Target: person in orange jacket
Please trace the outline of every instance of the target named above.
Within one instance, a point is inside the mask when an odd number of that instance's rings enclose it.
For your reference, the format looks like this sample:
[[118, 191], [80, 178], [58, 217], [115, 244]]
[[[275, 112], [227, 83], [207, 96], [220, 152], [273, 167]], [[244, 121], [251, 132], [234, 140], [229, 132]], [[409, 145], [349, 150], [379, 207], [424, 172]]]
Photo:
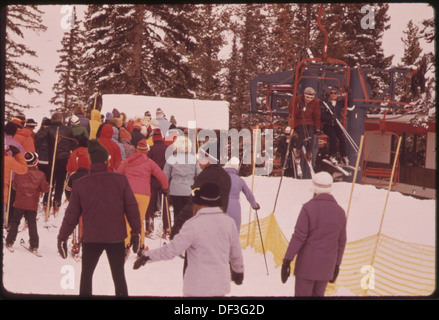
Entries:
[[[8, 205], [9, 195], [9, 187], [11, 179], [11, 175], [15, 173], [18, 174], [27, 174], [28, 168], [24, 156], [17, 147], [12, 145], [8, 145], [8, 150], [4, 150], [4, 167], [3, 200], [3, 211], [5, 214]], [[12, 152], [12, 156], [8, 155], [7, 151]]]

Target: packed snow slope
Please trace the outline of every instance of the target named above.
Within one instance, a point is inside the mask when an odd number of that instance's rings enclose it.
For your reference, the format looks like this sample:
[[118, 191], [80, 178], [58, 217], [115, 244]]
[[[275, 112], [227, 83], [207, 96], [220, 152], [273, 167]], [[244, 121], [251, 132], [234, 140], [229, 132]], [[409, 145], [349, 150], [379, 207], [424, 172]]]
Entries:
[[[390, 191], [385, 211], [387, 190], [378, 189], [373, 186], [355, 184], [353, 191], [349, 210], [347, 231], [348, 243], [366, 238], [379, 232], [389, 237], [417, 245], [435, 248], [436, 238], [435, 200], [421, 200]], [[3, 247], [3, 288], [12, 293], [65, 296], [78, 294], [81, 269], [81, 263], [76, 261], [70, 256], [65, 260], [60, 257], [57, 251], [57, 234], [67, 205], [65, 202], [57, 217], [51, 217], [48, 222], [49, 228], [45, 228], [44, 214], [40, 211], [38, 223], [42, 259], [26, 251], [19, 243], [20, 238], [28, 240], [27, 231], [19, 233], [13, 254]], [[183, 259], [178, 257], [172, 260], [147, 264], [138, 270], [132, 268], [136, 256], [132, 252], [126, 263], [126, 275], [130, 296], [182, 297], [182, 281]], [[280, 267], [275, 265], [272, 252], [266, 252], [268, 273], [265, 264], [263, 254], [257, 252], [249, 246], [243, 249], [245, 268], [244, 282], [240, 287], [232, 283], [230, 297], [294, 297], [294, 275], [285, 285], [280, 282]], [[301, 206], [312, 197], [310, 180], [299, 180], [284, 177], [274, 215], [282, 233], [289, 240], [292, 234]], [[274, 201], [280, 178], [256, 176], [253, 181], [251, 176], [245, 178], [247, 184], [251, 187], [261, 208], [258, 212], [259, 219], [263, 219], [273, 213]], [[103, 254], [94, 273], [93, 291], [95, 295], [111, 296], [115, 293], [107, 258]], [[347, 211], [352, 184], [344, 182], [335, 182], [332, 193], [340, 205]], [[241, 194], [242, 221], [245, 225], [249, 219], [249, 204]], [[340, 285], [334, 295], [345, 296], [359, 295]], [[146, 243], [150, 249], [158, 247], [163, 244], [163, 240], [154, 240], [147, 239]]]

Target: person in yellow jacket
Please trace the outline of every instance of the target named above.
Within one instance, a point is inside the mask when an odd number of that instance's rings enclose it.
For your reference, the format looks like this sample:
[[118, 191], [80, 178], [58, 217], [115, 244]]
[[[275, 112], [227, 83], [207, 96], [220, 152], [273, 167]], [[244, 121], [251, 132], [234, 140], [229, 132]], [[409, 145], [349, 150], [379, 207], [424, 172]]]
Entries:
[[89, 124], [90, 126], [90, 139], [96, 139], [97, 132], [101, 124], [102, 124], [101, 119], [101, 114], [99, 110], [95, 109], [94, 109], [91, 111]]

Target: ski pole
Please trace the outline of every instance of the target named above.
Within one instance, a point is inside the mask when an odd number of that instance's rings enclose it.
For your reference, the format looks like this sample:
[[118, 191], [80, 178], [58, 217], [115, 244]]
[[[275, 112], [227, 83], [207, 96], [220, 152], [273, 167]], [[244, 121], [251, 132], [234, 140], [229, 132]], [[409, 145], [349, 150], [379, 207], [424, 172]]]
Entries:
[[257, 221], [259, 231], [263, 252], [265, 263], [267, 274], [268, 275], [269, 275], [267, 263], [265, 250], [263, 240], [260, 224], [258, 216], [257, 210], [255, 210], [255, 214]]
[[359, 164], [361, 156], [361, 152], [363, 147], [363, 143], [364, 137], [362, 134], [360, 141], [360, 146], [358, 154], [357, 152], [357, 157], [354, 175], [352, 183], [350, 195], [348, 205], [346, 216], [346, 222], [348, 219], [350, 208], [352, 197], [353, 191], [355, 184], [358, 171]]
[[[257, 137], [257, 133], [256, 135], [254, 128], [253, 130], [253, 137], [254, 141], [253, 154], [252, 174], [252, 181], [251, 190], [253, 193], [254, 183], [255, 168], [256, 162], [256, 157]], [[248, 230], [247, 241], [247, 246], [249, 245], [250, 231], [250, 225], [252, 208], [250, 205], [249, 214]], [[259, 127], [257, 124], [256, 126], [256, 133], [258, 129], [259, 131]]]
[[328, 110], [334, 118], [335, 118], [336, 122], [342, 131], [353, 148], [356, 153], [358, 153], [359, 148], [358, 146], [353, 139], [349, 134], [342, 124], [340, 122], [334, 115], [334, 114], [326, 102], [323, 102], [323, 103]]
[[170, 215], [168, 199], [167, 195], [163, 193], [164, 201], [165, 208], [167, 212], [168, 226], [169, 230], [171, 230], [171, 224]]
[[8, 191], [8, 198], [7, 209], [5, 215], [4, 224], [7, 228], [8, 226], [8, 222], [10, 210], [11, 204], [11, 200], [12, 182], [12, 178], [13, 172], [14, 171], [10, 170], [9, 182]]
[[47, 201], [48, 201], [46, 210], [45, 221], [47, 222], [49, 218], [49, 214], [51, 206], [51, 196], [53, 180], [54, 170], [56, 155], [58, 141], [59, 131], [59, 126], [57, 126], [55, 138], [54, 151], [52, 160], [52, 164], [50, 180], [49, 186], [48, 197]]

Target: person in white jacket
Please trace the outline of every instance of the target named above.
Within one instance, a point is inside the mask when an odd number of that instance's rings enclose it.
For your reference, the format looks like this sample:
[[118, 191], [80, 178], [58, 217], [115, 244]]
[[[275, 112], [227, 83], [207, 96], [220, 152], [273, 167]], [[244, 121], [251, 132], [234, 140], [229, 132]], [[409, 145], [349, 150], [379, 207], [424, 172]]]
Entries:
[[231, 280], [238, 285], [242, 284], [244, 276], [243, 258], [239, 239], [234, 221], [224, 211], [220, 209], [221, 203], [218, 186], [211, 183], [205, 183], [198, 189], [194, 190], [193, 198], [195, 215], [185, 223], [179, 233], [168, 244], [163, 247], [145, 252], [135, 262], [133, 268], [138, 269], [148, 262], [172, 259], [187, 250], [188, 265], [184, 273], [183, 288], [183, 296], [188, 297], [215, 297], [224, 296], [231, 291]]

